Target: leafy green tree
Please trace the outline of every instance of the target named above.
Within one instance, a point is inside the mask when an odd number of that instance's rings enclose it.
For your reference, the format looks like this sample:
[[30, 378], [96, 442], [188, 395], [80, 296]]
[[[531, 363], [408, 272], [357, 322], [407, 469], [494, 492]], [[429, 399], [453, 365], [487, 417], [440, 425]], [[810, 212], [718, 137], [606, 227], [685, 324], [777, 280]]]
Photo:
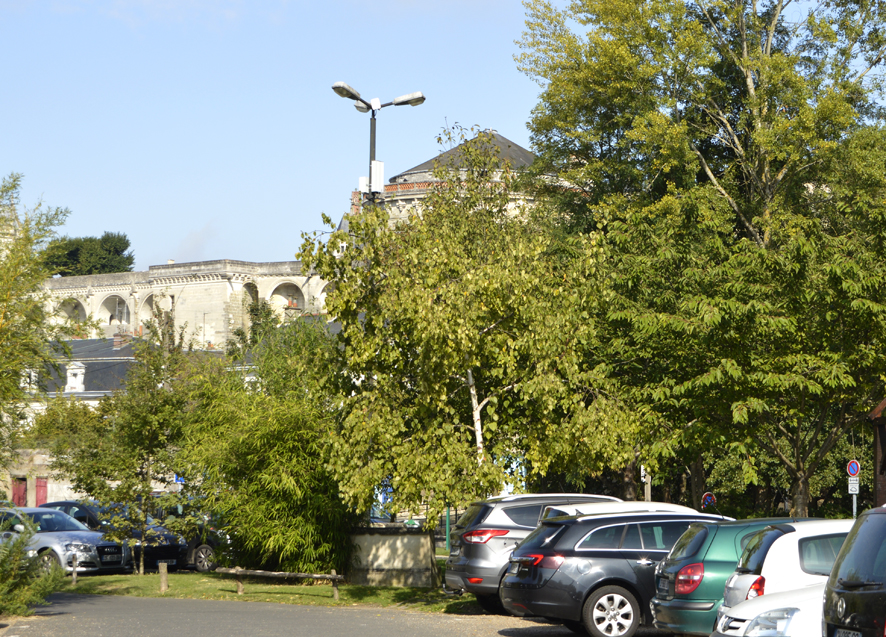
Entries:
[[343, 417], [332, 443], [332, 465], [344, 496], [359, 509], [368, 510], [376, 485], [391, 484], [395, 510], [430, 506], [429, 519], [448, 502], [460, 502], [498, 492], [506, 481], [521, 485], [526, 474], [544, 473], [554, 461], [593, 470], [630, 445], [612, 443], [624, 435], [634, 441], [633, 428], [596, 369], [574, 355], [597, 347], [597, 333], [583, 302], [600, 298], [586, 290], [597, 266], [594, 243], [586, 237], [569, 237], [562, 243], [554, 241], [529, 209], [520, 208], [512, 170], [500, 161], [486, 133], [461, 144], [452, 164], [437, 166], [438, 183], [407, 222], [392, 225], [382, 207], [369, 207], [349, 218], [349, 232], [334, 231], [325, 244], [309, 236], [299, 257], [336, 285], [325, 301], [330, 314], [341, 323], [341, 352], [347, 374], [342, 376]]
[[53, 240], [48, 247], [47, 266], [53, 273], [63, 276], [71, 276], [125, 272], [132, 271], [134, 264], [134, 255], [130, 249], [130, 242], [126, 234], [107, 231], [100, 237], [63, 237]]
[[884, 327], [886, 156], [876, 97], [881, 91], [886, 7], [876, 3], [824, 2], [788, 16], [783, 0], [763, 4], [669, 0], [630, 2], [574, 0], [563, 11], [542, 0], [529, 0], [519, 66], [544, 87], [530, 125], [540, 156], [539, 171], [556, 173], [569, 188], [543, 181], [539, 192], [552, 192], [553, 213], [565, 230], [598, 232], [606, 251], [607, 303], [599, 321], [606, 323], [608, 372], [634, 410], [644, 416], [648, 442], [641, 448], [649, 462], [721, 447], [741, 460], [744, 481], [757, 480], [758, 458], [776, 458], [791, 479], [792, 513], [806, 515], [812, 478], [840, 440], [882, 397]]
[[191, 405], [182, 449], [187, 488], [200, 496], [200, 504], [220, 516], [231, 536], [233, 555], [223, 556], [241, 566], [266, 565], [295, 572], [329, 572], [331, 567], [343, 572], [349, 564], [352, 553], [349, 534], [358, 517], [340, 498], [338, 486], [327, 465], [329, 439], [335, 428], [338, 401], [328, 386], [331, 379], [338, 373], [335, 343], [324, 325], [303, 319], [286, 323], [265, 333], [252, 351], [252, 364], [246, 377], [222, 360], [207, 360], [199, 373], [192, 377], [189, 396]]
[[18, 442], [27, 404], [34, 392], [39, 390], [38, 374], [48, 366], [52, 366], [58, 354], [64, 352], [57, 339], [65, 331], [66, 325], [53, 322], [47, 297], [41, 286], [49, 274], [44, 262], [45, 249], [55, 230], [64, 220], [68, 212], [62, 209], [39, 206], [30, 210], [22, 208], [19, 201], [21, 176], [13, 173], [0, 184], [0, 469], [7, 467]]
[[[228, 356], [235, 358], [242, 358], [261, 341], [265, 334], [279, 326], [280, 320], [270, 302], [265, 299], [250, 299], [246, 306], [246, 311], [250, 321], [248, 328], [237, 327], [233, 331], [233, 338], [229, 339], [226, 345], [226, 352]], [[249, 298], [247, 293], [244, 298]]]
[[[151, 544], [159, 540], [148, 524], [160, 505], [151, 493], [173, 481], [180, 449], [183, 416], [187, 405], [187, 394], [182, 388], [189, 372], [183, 325], [176, 333], [171, 313], [160, 310], [153, 321], [148, 322], [150, 340], [136, 345], [135, 362], [127, 374], [125, 389], [103, 399], [96, 410], [75, 400], [57, 399], [35, 421], [35, 438], [44, 441], [52, 456], [51, 465], [56, 474], [69, 479], [74, 490], [96, 500], [105, 510], [111, 529], [107, 534], [111, 538], [134, 546]], [[139, 557], [138, 572], [144, 574], [144, 552], [136, 551]]]
[[0, 616], [9, 615], [32, 615], [34, 605], [46, 604], [45, 598], [51, 593], [61, 588], [64, 583], [64, 572], [58, 565], [47, 571], [38, 558], [30, 555], [30, 543], [35, 531], [25, 516], [26, 527], [20, 532], [13, 532], [8, 521], [0, 521]]

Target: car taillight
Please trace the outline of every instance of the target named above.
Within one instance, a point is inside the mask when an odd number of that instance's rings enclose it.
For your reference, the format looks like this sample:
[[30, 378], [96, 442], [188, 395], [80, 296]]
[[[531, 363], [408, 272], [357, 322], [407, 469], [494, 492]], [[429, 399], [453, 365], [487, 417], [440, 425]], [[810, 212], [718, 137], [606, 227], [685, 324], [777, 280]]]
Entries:
[[533, 566], [539, 566], [540, 568], [544, 568], [556, 570], [560, 567], [564, 560], [564, 556], [556, 555], [528, 554], [523, 557], [533, 558], [533, 561], [529, 563]]
[[765, 582], [765, 577], [760, 576], [753, 582], [748, 592], [746, 599], [751, 599], [755, 598], [764, 594]]
[[690, 564], [684, 567], [678, 572], [676, 577], [675, 594], [680, 595], [684, 595], [689, 594], [696, 590], [702, 581], [704, 576], [704, 567], [702, 563]]
[[480, 530], [470, 531], [463, 534], [461, 539], [465, 542], [475, 544], [486, 544], [490, 538], [508, 535], [508, 530], [500, 529], [484, 529]]

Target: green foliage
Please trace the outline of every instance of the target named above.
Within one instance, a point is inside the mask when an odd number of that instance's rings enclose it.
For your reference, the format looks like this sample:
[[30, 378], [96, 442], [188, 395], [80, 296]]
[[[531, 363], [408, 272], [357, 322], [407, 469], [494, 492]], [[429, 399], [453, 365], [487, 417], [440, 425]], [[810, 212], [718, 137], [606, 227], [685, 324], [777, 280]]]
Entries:
[[[157, 512], [158, 501], [150, 495], [156, 489], [172, 482], [176, 468], [187, 394], [182, 388], [188, 373], [188, 361], [183, 342], [184, 326], [177, 335], [170, 312], [161, 312], [148, 325], [151, 340], [140, 343], [135, 348], [135, 363], [127, 374], [125, 390], [102, 400], [97, 410], [75, 400], [57, 399], [36, 419], [34, 436], [45, 441], [52, 455], [51, 467], [58, 475], [69, 479], [74, 490], [86, 494], [107, 509], [112, 528], [107, 534], [112, 539], [135, 546], [137, 536], [146, 544], [157, 540], [147, 521]], [[144, 572], [143, 553], [140, 557], [139, 572]]]
[[9, 615], [29, 615], [33, 612], [32, 606], [46, 603], [45, 598], [51, 593], [61, 588], [64, 582], [64, 571], [58, 566], [47, 572], [37, 557], [29, 555], [29, 545], [35, 530], [28, 524], [22, 533], [14, 533], [8, 528], [9, 522], [0, 522], [0, 616]]
[[326, 466], [327, 443], [333, 431], [338, 404], [326, 384], [336, 375], [334, 342], [322, 324], [301, 320], [286, 323], [274, 331], [267, 331], [253, 352], [253, 365], [245, 379], [241, 371], [233, 371], [222, 361], [208, 361], [191, 380], [191, 406], [183, 447], [187, 485], [201, 495], [201, 504], [221, 517], [233, 539], [233, 554], [221, 557], [245, 567], [266, 565], [289, 571], [315, 573], [328, 572], [331, 567], [343, 572], [350, 563], [352, 551], [349, 534], [357, 518], [339, 497], [338, 486]]
[[264, 299], [250, 300], [246, 305], [246, 309], [250, 322], [246, 329], [240, 327], [233, 329], [233, 338], [229, 339], [226, 345], [226, 352], [229, 357], [236, 358], [243, 358], [247, 352], [257, 345], [267, 333], [276, 328], [280, 321], [270, 302]]
[[566, 231], [587, 230], [599, 233], [606, 255], [607, 303], [600, 322], [606, 326], [607, 365], [625, 400], [646, 417], [648, 440], [642, 451], [654, 463], [719, 448], [739, 459], [743, 483], [758, 481], [760, 464], [775, 457], [790, 478], [796, 514], [806, 514], [812, 477], [848, 430], [882, 398], [886, 245], [886, 157], [875, 98], [883, 84], [877, 64], [883, 52], [886, 8], [869, 3], [816, 5], [796, 23], [788, 23], [782, 2], [760, 6], [719, 2], [575, 0], [562, 12], [543, 0], [530, 0], [519, 65], [544, 88], [530, 126], [541, 155], [538, 171], [557, 173], [565, 182], [540, 181], [539, 194], [551, 193], [552, 214]]
[[[346, 499], [359, 509], [368, 510], [376, 486], [386, 482], [392, 486], [394, 509], [413, 509], [428, 504], [430, 519], [448, 502], [457, 503], [498, 492], [505, 481], [521, 484], [526, 473], [543, 472], [553, 463], [562, 461], [592, 471], [634, 445], [633, 425], [620, 408], [617, 398], [607, 394], [602, 374], [579, 353], [595, 350], [598, 335], [587, 311], [600, 298], [594, 291], [597, 249], [589, 237], [566, 237], [559, 243], [545, 229], [545, 221], [523, 206], [509, 166], [502, 164], [487, 134], [482, 133], [460, 145], [453, 163], [436, 167], [437, 184], [407, 221], [393, 226], [383, 208], [369, 207], [349, 218], [349, 233], [335, 231], [324, 245], [315, 237], [307, 237], [299, 257], [336, 285], [326, 300], [328, 310], [342, 325], [340, 339], [347, 375], [341, 378], [345, 413], [332, 443], [332, 465]], [[462, 141], [464, 130], [447, 133]]]
[[13, 173], [0, 184], [0, 424], [0, 468], [8, 465], [12, 451], [18, 443], [25, 406], [32, 393], [40, 389], [34, 381], [39, 372], [52, 365], [62, 348], [55, 345], [57, 339], [68, 327], [61, 323], [53, 323], [47, 296], [41, 287], [48, 274], [44, 261], [44, 250], [56, 227], [63, 222], [68, 212], [61, 209], [48, 209], [39, 205], [32, 210], [22, 209], [19, 202], [21, 176]]
[[53, 240], [47, 248], [47, 267], [51, 273], [63, 276], [73, 276], [125, 272], [132, 271], [134, 264], [134, 253], [129, 249], [130, 242], [126, 234], [107, 231], [100, 237], [63, 237]]

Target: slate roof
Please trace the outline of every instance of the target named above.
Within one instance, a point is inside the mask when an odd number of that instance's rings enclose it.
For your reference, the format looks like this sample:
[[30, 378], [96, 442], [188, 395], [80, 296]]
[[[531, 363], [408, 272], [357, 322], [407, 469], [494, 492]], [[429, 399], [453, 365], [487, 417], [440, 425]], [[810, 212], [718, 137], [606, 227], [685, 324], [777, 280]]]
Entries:
[[[59, 374], [52, 370], [45, 380], [47, 392], [60, 393], [66, 384], [66, 364], [76, 362], [82, 363], [85, 367], [85, 391], [81, 394], [96, 395], [104, 395], [123, 388], [129, 367], [134, 363], [134, 342], [129, 342], [115, 349], [113, 339], [79, 339], [66, 342], [71, 351], [71, 360], [66, 360], [59, 365]], [[80, 391], [71, 395], [81, 395]]]
[[[493, 146], [498, 149], [500, 160], [509, 163], [512, 169], [520, 170], [527, 167], [533, 163], [536, 157], [533, 153], [511, 141], [494, 131], [487, 131], [491, 136]], [[391, 178], [388, 183], [398, 183], [402, 177], [417, 173], [427, 173], [432, 171], [436, 162], [458, 165], [463, 144], [442, 153], [436, 157], [403, 172]]]

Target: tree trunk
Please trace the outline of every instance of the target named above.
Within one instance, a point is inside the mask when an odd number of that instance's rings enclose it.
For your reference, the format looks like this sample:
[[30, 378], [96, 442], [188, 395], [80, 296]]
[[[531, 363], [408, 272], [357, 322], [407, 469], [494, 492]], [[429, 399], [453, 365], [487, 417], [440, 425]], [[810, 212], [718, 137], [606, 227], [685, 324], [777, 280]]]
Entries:
[[696, 509], [700, 509], [702, 504], [702, 498], [705, 492], [705, 469], [702, 456], [700, 454], [691, 464], [690, 469], [691, 487], [692, 507]]
[[623, 499], [626, 501], [635, 501], [637, 498], [637, 483], [636, 479], [637, 467], [636, 454], [635, 457], [627, 466], [623, 472]]
[[481, 416], [480, 413], [480, 407], [478, 402], [476, 389], [473, 377], [472, 372], [469, 368], [467, 371], [467, 382], [471, 400], [472, 412], [472, 416], [475, 433], [476, 445], [478, 460], [478, 464], [482, 464], [484, 456], [484, 447]]
[[809, 489], [809, 480], [807, 476], [801, 476], [796, 479], [792, 485], [792, 504], [790, 513], [792, 517], [808, 517]]

